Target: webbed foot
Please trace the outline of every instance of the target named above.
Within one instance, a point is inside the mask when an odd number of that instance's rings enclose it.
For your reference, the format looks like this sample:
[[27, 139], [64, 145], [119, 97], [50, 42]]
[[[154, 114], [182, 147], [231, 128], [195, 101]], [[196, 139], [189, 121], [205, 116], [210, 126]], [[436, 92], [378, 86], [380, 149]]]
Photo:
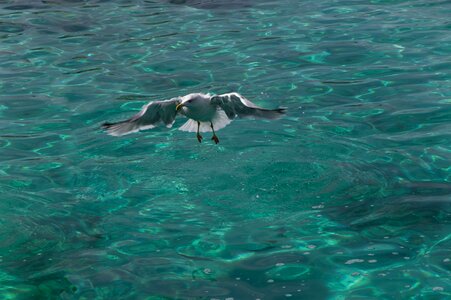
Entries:
[[216, 143], [214, 144], [218, 144], [219, 142], [219, 140], [217, 136], [215, 135], [213, 135], [211, 139]]

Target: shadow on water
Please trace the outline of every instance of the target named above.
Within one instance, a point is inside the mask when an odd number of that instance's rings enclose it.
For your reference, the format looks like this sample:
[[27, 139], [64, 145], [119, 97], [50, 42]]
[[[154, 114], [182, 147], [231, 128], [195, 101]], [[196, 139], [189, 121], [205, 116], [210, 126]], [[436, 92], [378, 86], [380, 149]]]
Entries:
[[[97, 260], [95, 253], [101, 251], [105, 238], [98, 227], [99, 217], [79, 216], [65, 216], [34, 219], [30, 218], [22, 220], [20, 230], [27, 230], [29, 238], [24, 237], [22, 232], [15, 234], [11, 232], [9, 236], [21, 237], [2, 242], [2, 246], [12, 255], [4, 256], [1, 270], [14, 277], [14, 285], [21, 284], [23, 289], [8, 288], [17, 295], [23, 294], [26, 298], [41, 299], [65, 299], [81, 290], [88, 288], [91, 284], [88, 280], [84, 280], [70, 274], [76, 270], [80, 271], [94, 265]], [[84, 252], [92, 255], [78, 256]], [[8, 290], [6, 284], [3, 290]]]
[[420, 229], [427, 225], [432, 226], [445, 223], [447, 216], [451, 213], [450, 208], [451, 184], [444, 182], [407, 182], [394, 184], [391, 189], [391, 193], [386, 197], [379, 195], [360, 201], [349, 199], [349, 203], [335, 207], [329, 207], [326, 211], [330, 217], [357, 230], [361, 230], [368, 227], [387, 226], [404, 226], [400, 229], [407, 227], [417, 227]]

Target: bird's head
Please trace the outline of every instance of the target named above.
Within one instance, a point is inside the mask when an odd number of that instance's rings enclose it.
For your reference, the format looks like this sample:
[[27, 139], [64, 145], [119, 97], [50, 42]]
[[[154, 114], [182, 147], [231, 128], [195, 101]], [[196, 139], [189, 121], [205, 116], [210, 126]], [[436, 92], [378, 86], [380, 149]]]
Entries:
[[184, 107], [186, 107], [188, 109], [196, 109], [196, 108], [201, 106], [205, 97], [203, 97], [204, 95], [196, 93], [192, 93], [194, 94], [191, 94], [181, 97], [181, 101], [176, 107], [176, 109], [177, 111]]

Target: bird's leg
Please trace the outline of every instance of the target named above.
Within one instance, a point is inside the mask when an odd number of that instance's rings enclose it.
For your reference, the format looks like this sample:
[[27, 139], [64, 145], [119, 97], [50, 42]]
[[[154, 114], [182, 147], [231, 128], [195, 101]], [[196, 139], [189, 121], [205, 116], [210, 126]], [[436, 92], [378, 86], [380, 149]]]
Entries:
[[215, 131], [212, 123], [210, 121], [212, 132], [213, 130], [213, 135], [211, 139], [216, 143], [214, 144], [218, 144], [219, 142], [219, 140], [215, 133]]
[[200, 123], [198, 120], [197, 125], [198, 123], [197, 132], [197, 138], [200, 144], [202, 142], [202, 138], [204, 138], [200, 135], [199, 131]]

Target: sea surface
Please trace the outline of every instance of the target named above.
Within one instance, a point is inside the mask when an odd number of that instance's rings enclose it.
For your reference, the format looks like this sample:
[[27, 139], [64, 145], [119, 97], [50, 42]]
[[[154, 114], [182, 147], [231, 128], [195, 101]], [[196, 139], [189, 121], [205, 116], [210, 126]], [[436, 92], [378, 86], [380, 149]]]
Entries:
[[[176, 0], [122, 1], [0, 0], [0, 299], [238, 299], [451, 299], [451, 2], [446, 0], [378, 0], [254, 1]], [[214, 145], [208, 132], [200, 145], [194, 134], [176, 130], [186, 121], [180, 117], [172, 129], [161, 127], [122, 137], [109, 136], [99, 128], [104, 121], [119, 121], [136, 113], [147, 101], [162, 100], [194, 92], [217, 93], [238, 92], [264, 108], [287, 107], [287, 114], [279, 120], [238, 119], [217, 133], [221, 143]]]

